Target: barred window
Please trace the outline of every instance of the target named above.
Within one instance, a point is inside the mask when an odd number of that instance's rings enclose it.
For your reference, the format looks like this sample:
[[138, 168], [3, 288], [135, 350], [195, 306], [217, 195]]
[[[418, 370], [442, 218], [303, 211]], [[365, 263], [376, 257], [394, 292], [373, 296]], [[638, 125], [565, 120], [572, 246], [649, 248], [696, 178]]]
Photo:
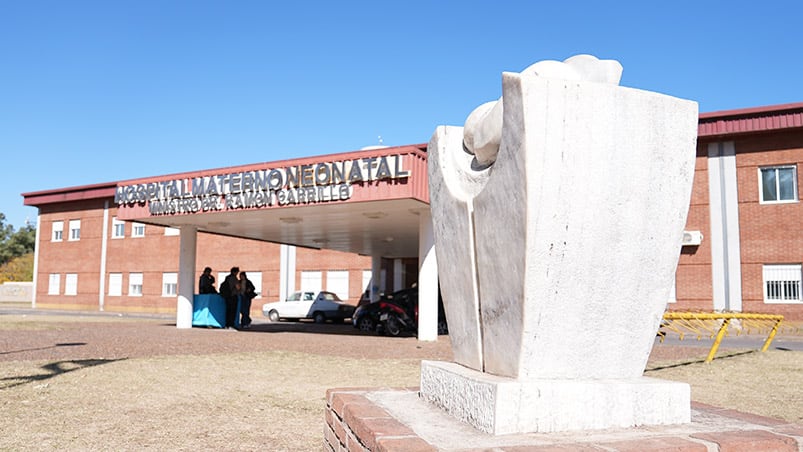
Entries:
[[763, 265], [764, 297], [765, 303], [790, 303], [801, 302], [801, 264], [793, 264], [791, 265]]

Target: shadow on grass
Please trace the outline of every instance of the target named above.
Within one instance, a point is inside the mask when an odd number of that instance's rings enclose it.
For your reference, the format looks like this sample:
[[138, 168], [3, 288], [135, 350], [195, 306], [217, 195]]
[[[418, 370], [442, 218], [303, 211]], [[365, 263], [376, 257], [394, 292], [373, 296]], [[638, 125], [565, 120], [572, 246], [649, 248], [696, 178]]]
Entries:
[[[682, 367], [695, 364], [705, 363], [705, 358], [700, 358], [698, 359], [684, 361], [672, 364], [649, 368], [645, 369], [645, 373], [653, 371], [657, 371], [666, 369]], [[749, 351], [733, 352], [714, 357], [714, 361], [724, 359], [730, 358], [738, 356], [751, 354], [758, 353], [754, 349]]]
[[45, 371], [44, 373], [30, 375], [6, 377], [0, 380], [0, 390], [13, 388], [21, 385], [43, 381], [78, 370], [124, 360], [128, 358], [121, 358], [117, 359], [95, 359], [73, 360], [68, 360], [53, 362], [42, 366], [41, 369]]
[[57, 347], [72, 346], [82, 346], [87, 344], [84, 342], [74, 342], [70, 343], [58, 343], [51, 346], [25, 349], [15, 350], [0, 352], [0, 355], [5, 355], [17, 353], [21, 353], [30, 351], [34, 351], [45, 350]]

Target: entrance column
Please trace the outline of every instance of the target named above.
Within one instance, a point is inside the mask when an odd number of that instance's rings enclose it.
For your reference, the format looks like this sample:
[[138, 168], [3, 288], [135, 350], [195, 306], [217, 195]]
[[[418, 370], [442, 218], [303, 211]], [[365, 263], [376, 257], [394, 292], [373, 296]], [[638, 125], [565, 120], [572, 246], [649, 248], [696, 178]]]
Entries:
[[280, 287], [279, 300], [285, 301], [289, 295], [295, 292], [296, 262], [296, 246], [283, 244], [280, 247]]
[[437, 264], [434, 243], [434, 233], [430, 211], [423, 208], [419, 215], [419, 275], [418, 279], [419, 303], [418, 340], [423, 341], [437, 341], [438, 295], [438, 279]]
[[403, 289], [405, 286], [403, 279], [404, 279], [404, 268], [402, 259], [393, 259], [393, 292], [395, 292]]
[[180, 248], [179, 261], [178, 284], [177, 311], [176, 324], [177, 328], [184, 329], [192, 328], [193, 306], [193, 299], [195, 288], [195, 273], [197, 241], [197, 228], [190, 226], [181, 226], [180, 231]]
[[370, 292], [369, 294], [371, 303], [379, 300], [381, 273], [381, 263], [382, 259], [380, 255], [374, 254], [371, 257], [371, 268], [372, 276], [371, 274]]

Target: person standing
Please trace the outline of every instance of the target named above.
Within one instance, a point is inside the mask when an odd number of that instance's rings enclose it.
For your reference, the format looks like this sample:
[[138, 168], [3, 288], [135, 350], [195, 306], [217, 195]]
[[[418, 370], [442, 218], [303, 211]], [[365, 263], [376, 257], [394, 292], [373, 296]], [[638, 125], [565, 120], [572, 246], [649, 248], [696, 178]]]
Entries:
[[251, 327], [252, 320], [250, 316], [251, 302], [254, 297], [256, 297], [255, 286], [247, 277], [246, 272], [242, 271], [239, 276], [241, 280], [239, 280], [241, 292], [241, 306], [240, 310], [241, 318], [240, 323], [242, 328], [247, 329]]
[[237, 308], [238, 300], [241, 290], [238, 278], [239, 268], [237, 267], [231, 267], [229, 276], [227, 275], [220, 287], [220, 294], [224, 297], [226, 306], [226, 311], [225, 328], [230, 329], [234, 327], [237, 316]]
[[199, 279], [199, 294], [210, 294], [217, 293], [217, 290], [215, 288], [215, 279], [212, 274], [212, 269], [209, 267], [205, 267], [202, 274]]

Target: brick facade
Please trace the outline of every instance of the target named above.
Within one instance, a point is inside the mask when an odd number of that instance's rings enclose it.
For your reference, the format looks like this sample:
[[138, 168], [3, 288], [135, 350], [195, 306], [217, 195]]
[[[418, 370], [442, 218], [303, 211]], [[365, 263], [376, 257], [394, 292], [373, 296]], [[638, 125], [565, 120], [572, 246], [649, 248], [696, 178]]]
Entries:
[[803, 258], [803, 206], [799, 201], [786, 203], [760, 203], [760, 167], [791, 165], [797, 167], [797, 186], [799, 191], [801, 180], [800, 168], [803, 161], [803, 128], [793, 128], [760, 133], [699, 137], [694, 182], [686, 230], [701, 230], [706, 238], [699, 246], [687, 246], [682, 249], [676, 276], [676, 302], [669, 305], [671, 310], [695, 310], [712, 311], [714, 282], [712, 274], [711, 212], [712, 208], [709, 193], [710, 163], [707, 148], [710, 143], [732, 142], [735, 150], [736, 174], [736, 190], [738, 201], [738, 212], [740, 259], [741, 311], [746, 312], [781, 314], [788, 320], [797, 321], [803, 320], [803, 305], [802, 301], [782, 303], [765, 303], [762, 267], [768, 264], [801, 264]]
[[[168, 313], [176, 311], [176, 296], [163, 296], [163, 273], [178, 273], [179, 259], [179, 235], [165, 235], [165, 227], [146, 224], [144, 237], [132, 237], [133, 222], [124, 222], [125, 232], [123, 238], [113, 238], [113, 218], [117, 215], [112, 199], [99, 199], [40, 206], [40, 225], [38, 279], [36, 290], [36, 305], [41, 308], [87, 310], [99, 309], [100, 275], [102, 256], [104, 207], [108, 208], [106, 223], [105, 289], [104, 310], [118, 312], [147, 312]], [[196, 272], [199, 276], [205, 266], [212, 267], [218, 286], [222, 280], [216, 276], [234, 266], [251, 273], [260, 272], [262, 292], [252, 305], [253, 315], [261, 315], [261, 303], [279, 299], [280, 275], [280, 244], [203, 233], [199, 232], [197, 243]], [[322, 271], [322, 289], [327, 290], [325, 272], [339, 270], [349, 272], [349, 302], [356, 304], [364, 289], [362, 285], [363, 272], [371, 269], [371, 258], [343, 252], [299, 248], [297, 252], [295, 286], [301, 288], [301, 271]], [[142, 273], [142, 294], [137, 296], [128, 295], [131, 273]], [[109, 274], [122, 274], [121, 295], [110, 295]], [[77, 274], [77, 295], [65, 295], [65, 279], [67, 274]], [[69, 240], [69, 220], [81, 220], [80, 240]], [[50, 274], [60, 275], [59, 294], [48, 295]], [[62, 222], [64, 230], [62, 241], [52, 241], [53, 222]]]

